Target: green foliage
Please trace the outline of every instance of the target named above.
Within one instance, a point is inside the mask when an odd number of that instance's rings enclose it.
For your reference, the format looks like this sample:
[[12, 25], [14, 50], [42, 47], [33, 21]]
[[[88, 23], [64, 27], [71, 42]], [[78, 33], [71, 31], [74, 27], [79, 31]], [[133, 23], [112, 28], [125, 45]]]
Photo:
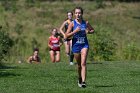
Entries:
[[15, 29], [15, 31], [18, 35], [22, 35], [21, 34], [23, 31], [23, 25], [22, 25], [18, 23], [17, 23], [14, 29]]
[[21, 48], [26, 46], [26, 43], [22, 35], [23, 31], [23, 25], [19, 24], [21, 23], [16, 23], [15, 27], [14, 28], [14, 33], [15, 31], [17, 35], [18, 36], [14, 38], [15, 46], [16, 50], [15, 48], [15, 52], [19, 52]]
[[96, 2], [96, 8], [104, 8], [105, 4], [104, 6], [103, 0], [95, 0]]
[[128, 46], [127, 44], [123, 50], [124, 55], [124, 59], [129, 60], [139, 60], [140, 58], [140, 49], [133, 43], [129, 43]]
[[25, 0], [25, 4], [27, 8], [28, 7], [29, 9], [29, 7], [33, 7], [35, 3], [36, 0]]
[[112, 39], [111, 34], [111, 29], [107, 28], [105, 28], [102, 26], [97, 26], [95, 30], [95, 31], [94, 35], [90, 38], [89, 37], [92, 46], [89, 54], [89, 57], [92, 62], [93, 58], [95, 60], [107, 60], [105, 61], [110, 60], [116, 60], [112, 58], [114, 57], [116, 51], [115, 51], [117, 43], [116, 45], [115, 41]]
[[11, 47], [13, 46], [13, 42], [11, 38], [9, 37], [8, 32], [7, 34], [3, 28], [0, 28], [0, 63], [8, 53]]
[[40, 46], [40, 45], [36, 39], [37, 38], [32, 38], [31, 44], [32, 42], [32, 48], [34, 49], [35, 48], [39, 48]]
[[23, 25], [20, 23], [15, 23], [15, 25], [12, 30], [12, 34], [13, 32], [15, 36], [12, 36], [12, 37], [14, 44], [14, 45], [11, 50], [9, 54], [9, 57], [8, 57], [11, 62], [14, 61], [18, 60], [19, 61], [20, 60], [21, 62], [23, 58], [24, 59], [25, 54], [26, 56], [26, 51], [28, 51], [29, 47], [28, 49], [28, 44], [26, 40], [26, 36], [23, 35], [23, 30], [24, 32]]
[[18, 9], [16, 5], [16, 2], [19, 0], [1, 0], [0, 2], [7, 12], [8, 11], [12, 11], [13, 13], [17, 13], [16, 12]]
[[[65, 20], [66, 16], [66, 12], [73, 9], [76, 6], [81, 6], [84, 10], [84, 19], [88, 20], [95, 29], [95, 34], [91, 35], [88, 35], [90, 46], [89, 55], [87, 60], [93, 61], [93, 59], [97, 61], [106, 60], [129, 60], [133, 59], [129, 57], [130, 54], [138, 56], [132, 58], [139, 60], [140, 58], [138, 55], [137, 50], [140, 50], [139, 45], [139, 39], [140, 41], [139, 33], [140, 23], [138, 14], [139, 15], [140, 15], [139, 8], [139, 3], [127, 3], [123, 2], [123, 3], [110, 1], [98, 0], [93, 0], [85, 1], [81, 0], [78, 2], [73, 1], [69, 2], [67, 2], [71, 0], [0, 0], [0, 25], [5, 26], [9, 29], [9, 34], [12, 38], [15, 44], [12, 48], [12, 50], [9, 55], [10, 56], [11, 56], [10, 62], [16, 62], [16, 60], [18, 56], [22, 56], [24, 58], [32, 54], [32, 48], [37, 47], [39, 47], [42, 60], [46, 60], [44, 62], [47, 60], [50, 60], [47, 44], [48, 37], [50, 36], [50, 32], [52, 28], [59, 28], [63, 21]], [[64, 58], [66, 57], [64, 48], [64, 44], [61, 49], [61, 61], [67, 61]], [[130, 46], [132, 47], [126, 46], [128, 45], [128, 41], [133, 42], [135, 42], [134, 47]], [[130, 52], [130, 50], [132, 51], [133, 48], [135, 52], [136, 53]], [[94, 2], [89, 2], [92, 1]], [[97, 25], [100, 24], [102, 25]]]

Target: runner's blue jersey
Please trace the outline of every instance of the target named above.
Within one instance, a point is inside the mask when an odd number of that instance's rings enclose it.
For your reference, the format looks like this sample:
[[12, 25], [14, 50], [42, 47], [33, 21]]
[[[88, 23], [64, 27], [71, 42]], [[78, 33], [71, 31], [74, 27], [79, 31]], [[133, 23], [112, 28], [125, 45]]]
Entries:
[[87, 25], [86, 23], [83, 19], [81, 24], [80, 24], [75, 21], [77, 20], [73, 20], [74, 28], [73, 26], [73, 31], [78, 27], [80, 27], [81, 30], [73, 35], [72, 43], [72, 47], [75, 48], [79, 46], [82, 46], [78, 48], [85, 48], [83, 47], [89, 48], [88, 42], [86, 34], [86, 31]]

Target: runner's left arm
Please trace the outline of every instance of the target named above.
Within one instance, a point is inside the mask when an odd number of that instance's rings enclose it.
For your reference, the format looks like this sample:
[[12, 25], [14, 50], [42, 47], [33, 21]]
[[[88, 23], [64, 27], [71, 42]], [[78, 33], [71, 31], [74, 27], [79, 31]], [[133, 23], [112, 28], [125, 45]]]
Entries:
[[94, 29], [87, 20], [86, 25], [87, 23], [87, 34], [91, 34], [94, 33]]

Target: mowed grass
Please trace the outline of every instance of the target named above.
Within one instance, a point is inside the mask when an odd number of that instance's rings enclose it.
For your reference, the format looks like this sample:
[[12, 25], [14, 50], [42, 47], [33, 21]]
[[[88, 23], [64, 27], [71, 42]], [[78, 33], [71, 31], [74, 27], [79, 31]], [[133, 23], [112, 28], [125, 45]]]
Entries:
[[17, 64], [9, 64], [9, 66], [6, 66], [0, 69], [0, 93], [139, 93], [140, 89], [139, 87], [140, 83], [140, 62], [136, 62], [132, 61], [133, 62], [98, 62], [88, 63], [87, 66], [87, 88], [84, 89], [77, 86], [77, 78], [76, 65], [70, 66], [68, 63], [62, 62], [54, 64], [52, 63], [30, 64], [25, 63]]

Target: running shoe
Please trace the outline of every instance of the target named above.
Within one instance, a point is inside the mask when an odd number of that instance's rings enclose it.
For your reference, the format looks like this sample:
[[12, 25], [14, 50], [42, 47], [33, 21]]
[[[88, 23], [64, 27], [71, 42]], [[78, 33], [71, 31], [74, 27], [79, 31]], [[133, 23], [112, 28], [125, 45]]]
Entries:
[[72, 62], [70, 62], [70, 65], [74, 65], [74, 63]]
[[82, 78], [79, 78], [78, 82], [78, 86], [81, 87], [82, 87]]
[[86, 83], [84, 82], [82, 82], [81, 86], [82, 88], [86, 88]]

